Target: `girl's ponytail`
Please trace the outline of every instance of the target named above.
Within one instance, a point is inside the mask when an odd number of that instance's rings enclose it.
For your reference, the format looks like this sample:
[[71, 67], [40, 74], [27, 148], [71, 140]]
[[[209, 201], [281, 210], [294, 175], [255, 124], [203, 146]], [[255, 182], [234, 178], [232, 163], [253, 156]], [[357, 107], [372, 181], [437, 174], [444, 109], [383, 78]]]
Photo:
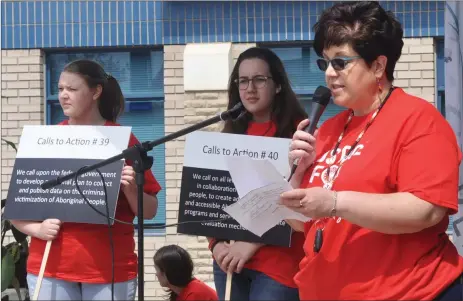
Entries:
[[106, 74], [106, 81], [103, 87], [102, 93], [100, 97], [99, 108], [100, 113], [104, 119], [115, 122], [119, 116], [124, 110], [124, 97], [119, 84], [117, 80], [111, 74]]

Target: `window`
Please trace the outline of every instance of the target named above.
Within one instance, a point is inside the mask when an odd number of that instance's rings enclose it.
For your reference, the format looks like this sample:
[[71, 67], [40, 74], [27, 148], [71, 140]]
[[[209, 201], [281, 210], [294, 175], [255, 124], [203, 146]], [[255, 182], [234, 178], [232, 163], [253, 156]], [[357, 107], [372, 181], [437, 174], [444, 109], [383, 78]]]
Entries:
[[[276, 53], [282, 61], [288, 74], [291, 85], [301, 101], [303, 106], [309, 115], [311, 111], [311, 102], [313, 94], [318, 86], [326, 86], [325, 77], [324, 73], [317, 66], [316, 61], [318, 57], [312, 47], [308, 45], [300, 45], [293, 47], [270, 47], [270, 49]], [[336, 105], [332, 102], [330, 102], [321, 117], [319, 122], [319, 126], [326, 120], [345, 109]]]
[[[77, 59], [83, 58], [92, 59], [100, 63], [104, 69], [118, 80], [125, 98], [125, 111], [117, 121], [122, 125], [131, 126], [133, 134], [137, 137], [140, 142], [154, 140], [164, 136], [164, 85], [163, 50], [132, 50], [130, 51], [98, 52], [94, 51], [78, 52], [54, 52], [47, 55], [46, 60], [47, 75], [46, 88], [46, 112], [47, 124], [56, 124], [66, 118], [63, 113], [58, 101], [58, 83], [60, 74], [65, 64]], [[152, 171], [162, 188], [158, 195], [159, 204], [157, 213], [155, 218], [144, 223], [147, 230], [154, 226], [165, 225], [166, 220], [165, 165], [165, 145], [159, 145], [148, 154], [154, 158]], [[165, 231], [155, 230], [151, 232], [161, 234]], [[134, 222], [137, 226], [137, 217]]]

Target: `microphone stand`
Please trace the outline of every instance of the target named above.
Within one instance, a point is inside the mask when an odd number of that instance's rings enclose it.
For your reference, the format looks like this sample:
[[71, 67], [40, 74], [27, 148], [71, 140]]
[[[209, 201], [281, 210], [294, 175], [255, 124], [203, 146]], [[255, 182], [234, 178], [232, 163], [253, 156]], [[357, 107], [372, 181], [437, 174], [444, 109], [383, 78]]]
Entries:
[[153, 158], [146, 153], [151, 151], [154, 147], [172, 140], [220, 121], [232, 120], [236, 120], [242, 117], [246, 112], [241, 102], [240, 102], [228, 111], [222, 112], [216, 116], [175, 132], [156, 140], [135, 145], [126, 149], [119, 154], [92, 165], [85, 167], [80, 170], [52, 180], [49, 180], [41, 184], [41, 188], [45, 190], [56, 186], [68, 180], [76, 177], [76, 175], [80, 175], [123, 159], [132, 161], [134, 170], [136, 173], [137, 195], [138, 203], [138, 279], [138, 300], [144, 301], [144, 258], [143, 205], [143, 188], [145, 181], [144, 172], [152, 167], [153, 162]]

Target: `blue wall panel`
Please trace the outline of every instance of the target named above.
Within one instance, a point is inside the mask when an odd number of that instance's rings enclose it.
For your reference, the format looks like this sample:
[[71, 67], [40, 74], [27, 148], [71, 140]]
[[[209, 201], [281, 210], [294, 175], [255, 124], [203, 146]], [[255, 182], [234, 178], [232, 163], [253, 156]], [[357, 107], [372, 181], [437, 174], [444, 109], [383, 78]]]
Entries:
[[[120, 46], [180, 44], [195, 42], [224, 42], [305, 41], [313, 39], [312, 27], [321, 12], [336, 2], [330, 1], [208, 1], [110, 0], [99, 0], [13, 1], [1, 1], [2, 14], [1, 18], [2, 34], [1, 44], [3, 49]], [[403, 24], [406, 37], [437, 36], [444, 36], [444, 1], [384, 1], [380, 3], [387, 9], [392, 10]]]

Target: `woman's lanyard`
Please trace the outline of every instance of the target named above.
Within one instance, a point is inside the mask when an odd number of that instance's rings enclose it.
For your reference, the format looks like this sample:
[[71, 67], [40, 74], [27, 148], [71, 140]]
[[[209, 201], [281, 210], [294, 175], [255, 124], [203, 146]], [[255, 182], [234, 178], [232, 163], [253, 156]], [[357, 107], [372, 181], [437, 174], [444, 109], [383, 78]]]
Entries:
[[[335, 181], [339, 175], [339, 171], [342, 165], [356, 152], [352, 152], [356, 147], [368, 128], [369, 128], [381, 110], [391, 94], [395, 87], [391, 87], [388, 92], [388, 93], [375, 111], [363, 130], [360, 133], [357, 138], [348, 151], [346, 155], [342, 156], [338, 166], [332, 166], [335, 162], [336, 158], [336, 153], [343, 138], [346, 130], [352, 119], [354, 113], [352, 109], [350, 114], [333, 150], [330, 153], [330, 157], [326, 161], [329, 165], [326, 174], [324, 174], [323, 179], [324, 184], [323, 188], [331, 190]], [[317, 228], [314, 245], [314, 252], [318, 253], [321, 248], [323, 241], [324, 220], [328, 219], [326, 218], [316, 220], [315, 225]]]

